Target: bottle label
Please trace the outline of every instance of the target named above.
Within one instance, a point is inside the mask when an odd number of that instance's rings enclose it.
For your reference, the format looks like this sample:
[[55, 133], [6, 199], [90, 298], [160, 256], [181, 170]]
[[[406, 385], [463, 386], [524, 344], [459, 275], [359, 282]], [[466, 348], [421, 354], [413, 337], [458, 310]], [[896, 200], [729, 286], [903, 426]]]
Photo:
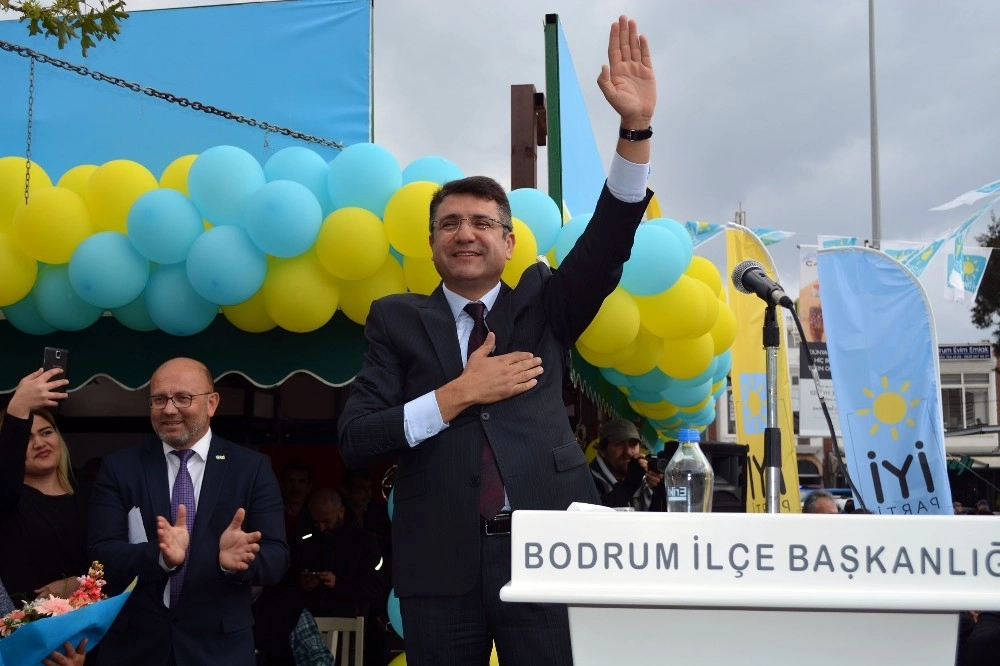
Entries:
[[666, 488], [668, 500], [686, 500], [688, 495], [688, 488], [684, 486], [671, 486]]

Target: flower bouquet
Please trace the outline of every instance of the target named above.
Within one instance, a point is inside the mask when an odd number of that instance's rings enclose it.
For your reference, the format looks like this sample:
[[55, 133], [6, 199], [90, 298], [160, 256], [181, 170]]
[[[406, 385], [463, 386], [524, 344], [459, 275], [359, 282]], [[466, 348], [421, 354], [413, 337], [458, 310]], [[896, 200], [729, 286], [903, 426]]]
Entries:
[[68, 642], [75, 646], [84, 638], [88, 638], [88, 648], [95, 646], [106, 632], [135, 586], [135, 581], [121, 594], [109, 599], [103, 593], [103, 565], [94, 561], [87, 575], [77, 578], [81, 586], [67, 599], [51, 596], [24, 603], [23, 607], [10, 612], [0, 620], [0, 666], [39, 664], [50, 654]]

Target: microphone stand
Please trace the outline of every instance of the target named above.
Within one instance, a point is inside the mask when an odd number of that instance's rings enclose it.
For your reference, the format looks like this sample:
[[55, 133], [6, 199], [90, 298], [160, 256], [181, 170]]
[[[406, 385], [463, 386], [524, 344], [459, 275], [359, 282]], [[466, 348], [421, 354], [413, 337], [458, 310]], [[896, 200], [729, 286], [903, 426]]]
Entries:
[[777, 419], [777, 352], [780, 342], [780, 332], [777, 322], [775, 305], [768, 303], [766, 307], [762, 333], [763, 343], [766, 353], [766, 397], [767, 409], [764, 439], [765, 496], [767, 513], [780, 513], [781, 467], [781, 434]]

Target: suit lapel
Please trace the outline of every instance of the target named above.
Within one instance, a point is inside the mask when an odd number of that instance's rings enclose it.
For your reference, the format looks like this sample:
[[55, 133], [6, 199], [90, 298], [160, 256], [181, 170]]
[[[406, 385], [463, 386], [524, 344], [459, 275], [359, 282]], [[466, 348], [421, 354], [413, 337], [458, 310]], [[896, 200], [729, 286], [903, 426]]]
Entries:
[[513, 323], [511, 299], [512, 290], [505, 283], [501, 283], [501, 289], [493, 307], [487, 315], [486, 320], [488, 327], [496, 335], [496, 348], [494, 354], [506, 353], [510, 351], [513, 338]]
[[[143, 471], [150, 504], [154, 516], [163, 516], [171, 519], [171, 505], [169, 491], [168, 475], [166, 461], [160, 441], [154, 440], [142, 451]], [[152, 529], [152, 539], [156, 539], [155, 520], [151, 526], [147, 526], [147, 530]]]
[[451, 378], [460, 375], [464, 367], [457, 338], [455, 320], [447, 301], [439, 284], [429, 297], [424, 305], [418, 309], [420, 319], [432, 342], [437, 357], [447, 377]]
[[[227, 454], [231, 445], [226, 441], [213, 435], [210, 445], [198, 500], [198, 507], [192, 540], [196, 539], [206, 530], [217, 503], [224, 479], [230, 466], [227, 460]], [[233, 516], [229, 516], [225, 519], [230, 520]]]

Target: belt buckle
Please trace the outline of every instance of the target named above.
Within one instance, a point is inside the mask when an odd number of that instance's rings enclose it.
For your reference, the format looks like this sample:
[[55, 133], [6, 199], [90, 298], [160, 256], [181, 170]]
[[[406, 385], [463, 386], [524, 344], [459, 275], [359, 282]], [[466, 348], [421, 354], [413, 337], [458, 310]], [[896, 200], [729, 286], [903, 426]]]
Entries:
[[489, 520], [484, 519], [483, 526], [483, 534], [489, 536], [510, 534], [511, 517], [511, 513], [502, 513]]

